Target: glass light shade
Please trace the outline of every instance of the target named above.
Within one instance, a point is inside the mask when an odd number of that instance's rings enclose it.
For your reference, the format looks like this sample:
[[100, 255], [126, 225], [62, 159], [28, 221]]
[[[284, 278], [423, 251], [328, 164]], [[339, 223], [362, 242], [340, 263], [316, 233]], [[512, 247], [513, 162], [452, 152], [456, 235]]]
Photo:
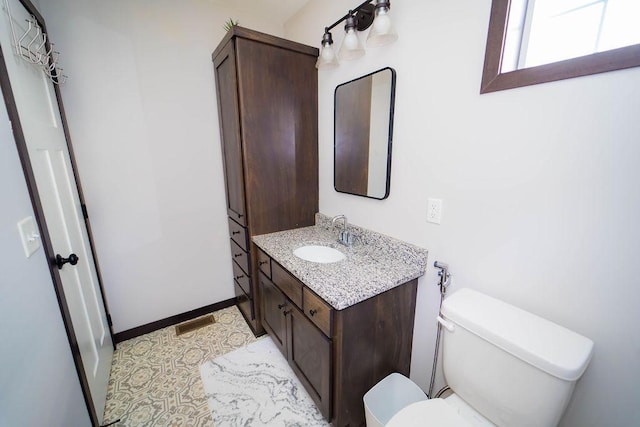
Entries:
[[346, 31], [345, 37], [342, 43], [338, 56], [340, 60], [353, 60], [362, 57], [365, 53], [364, 48], [356, 32], [355, 28], [348, 28]]
[[339, 66], [335, 52], [331, 43], [323, 43], [321, 49], [320, 54], [316, 63], [316, 68], [320, 70], [333, 69]]
[[388, 7], [378, 7], [375, 11], [375, 17], [367, 39], [367, 46], [372, 47], [380, 47], [392, 43], [397, 40], [398, 36], [393, 25], [389, 13], [390, 12]]

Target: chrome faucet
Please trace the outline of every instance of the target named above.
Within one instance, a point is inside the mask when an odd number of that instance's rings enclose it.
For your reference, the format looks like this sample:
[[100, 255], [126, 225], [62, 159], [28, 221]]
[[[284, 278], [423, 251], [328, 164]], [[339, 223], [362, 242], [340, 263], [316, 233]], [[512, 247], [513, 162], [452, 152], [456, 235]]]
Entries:
[[342, 219], [343, 221], [343, 230], [339, 234], [338, 238], [338, 242], [342, 244], [347, 246], [351, 246], [353, 242], [353, 236], [348, 230], [347, 226], [348, 224], [346, 215], [338, 215], [333, 217], [331, 222], [334, 226], [336, 221]]

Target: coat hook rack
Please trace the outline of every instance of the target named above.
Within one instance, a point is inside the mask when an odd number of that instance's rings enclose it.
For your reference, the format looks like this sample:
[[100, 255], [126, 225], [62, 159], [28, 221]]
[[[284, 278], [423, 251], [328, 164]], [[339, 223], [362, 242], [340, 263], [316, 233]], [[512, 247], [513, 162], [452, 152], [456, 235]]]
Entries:
[[5, 8], [9, 19], [15, 53], [25, 61], [35, 65], [41, 67], [45, 74], [54, 84], [61, 85], [67, 81], [68, 77], [62, 73], [63, 69], [58, 66], [59, 52], [53, 50], [53, 44], [48, 36], [42, 29], [34, 15], [25, 20], [27, 24], [26, 29], [17, 28], [21, 32], [17, 32], [15, 23], [11, 11], [8, 0], [4, 0]]

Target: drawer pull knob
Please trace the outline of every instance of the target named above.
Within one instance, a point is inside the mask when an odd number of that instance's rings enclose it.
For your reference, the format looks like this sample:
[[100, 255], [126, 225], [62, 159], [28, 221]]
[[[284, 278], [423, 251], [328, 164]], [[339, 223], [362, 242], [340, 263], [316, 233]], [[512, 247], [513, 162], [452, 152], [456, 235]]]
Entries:
[[281, 309], [287, 306], [287, 303], [282, 303], [284, 304], [278, 304], [278, 309]]
[[235, 235], [240, 234], [240, 231], [234, 231], [233, 230], [232, 235]]
[[259, 261], [259, 266], [260, 266], [264, 265], [268, 263], [268, 261]]
[[238, 280], [244, 277], [244, 275], [238, 275], [240, 276], [235, 276], [235, 279]]
[[285, 310], [283, 313], [284, 316], [289, 315], [287, 314], [291, 313], [292, 310]]
[[313, 316], [317, 313], [317, 310], [315, 309], [311, 309], [309, 312], [310, 315]]
[[234, 254], [234, 258], [238, 258], [238, 257], [242, 256], [242, 253], [237, 253], [239, 254]]

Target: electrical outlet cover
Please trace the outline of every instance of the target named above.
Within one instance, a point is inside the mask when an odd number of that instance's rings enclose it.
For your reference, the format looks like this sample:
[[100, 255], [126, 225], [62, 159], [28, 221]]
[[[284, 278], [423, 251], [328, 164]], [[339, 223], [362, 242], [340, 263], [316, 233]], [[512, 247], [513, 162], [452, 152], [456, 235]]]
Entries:
[[442, 213], [442, 200], [440, 199], [429, 198], [427, 205], [427, 221], [432, 223], [439, 224], [441, 223]]

